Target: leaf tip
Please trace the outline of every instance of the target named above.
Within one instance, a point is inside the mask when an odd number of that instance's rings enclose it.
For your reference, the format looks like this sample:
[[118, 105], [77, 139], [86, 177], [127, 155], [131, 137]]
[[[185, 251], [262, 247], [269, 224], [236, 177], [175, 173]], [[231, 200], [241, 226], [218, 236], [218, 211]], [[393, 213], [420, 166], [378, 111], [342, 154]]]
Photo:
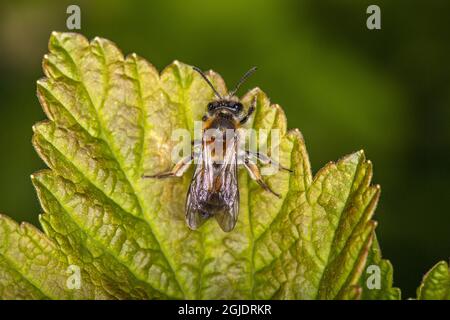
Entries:
[[179, 68], [181, 64], [181, 62], [179, 60], [175, 59], [171, 64], [171, 65], [175, 65]]
[[304, 139], [303, 135], [299, 129], [297, 128], [292, 128], [294, 129], [289, 129], [288, 131], [288, 135], [293, 135], [302, 140], [303, 144], [304, 143]]
[[43, 77], [39, 78], [41, 79], [36, 80], [36, 84], [38, 87], [42, 86], [45, 82], [47, 78]]

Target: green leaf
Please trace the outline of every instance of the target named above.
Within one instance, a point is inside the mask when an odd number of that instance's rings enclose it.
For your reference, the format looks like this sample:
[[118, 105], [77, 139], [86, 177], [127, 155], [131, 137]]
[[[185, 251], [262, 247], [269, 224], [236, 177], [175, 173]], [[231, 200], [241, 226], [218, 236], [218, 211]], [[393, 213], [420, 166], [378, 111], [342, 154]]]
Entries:
[[53, 284], [63, 283], [61, 279], [65, 271], [64, 267], [67, 263], [64, 258], [50, 240], [31, 225], [24, 223], [20, 225], [3, 215], [0, 215], [0, 296], [4, 299], [40, 299], [53, 296], [64, 296], [64, 290], [59, 285], [53, 286]]
[[449, 265], [444, 261], [440, 261], [424, 276], [421, 284], [417, 290], [417, 298], [421, 300], [450, 300], [450, 274]]
[[70, 290], [67, 285], [69, 266], [77, 262], [65, 256], [55, 243], [33, 226], [26, 223], [18, 224], [4, 215], [0, 215], [0, 299], [78, 299], [88, 297], [101, 299], [114, 298], [103, 289], [104, 284], [97, 283], [86, 273], [87, 269], [82, 272], [83, 284], [79, 290]]
[[[360, 281], [360, 285], [363, 290], [361, 298], [365, 300], [401, 300], [401, 294], [400, 289], [393, 287], [393, 269], [391, 264], [388, 260], [382, 259], [381, 252], [377, 239], [375, 238], [368, 256], [366, 264]], [[379, 276], [379, 280], [374, 278]]]
[[[287, 130], [285, 114], [278, 105], [273, 105], [260, 89], [253, 89], [241, 99], [246, 109], [256, 95], [257, 101], [256, 113], [250, 124], [253, 128], [281, 129], [280, 163], [294, 170], [293, 175], [282, 171], [267, 179], [268, 184], [283, 196], [279, 199], [263, 190], [241, 170], [239, 174], [241, 201], [238, 223], [232, 232], [224, 233], [213, 220], [196, 231], [191, 231], [184, 221], [184, 202], [192, 170], [181, 179], [158, 180], [142, 179], [141, 175], [165, 171], [171, 166], [170, 155], [176, 142], [171, 140], [172, 129], [181, 128], [193, 130], [193, 121], [200, 119], [214, 93], [191, 67], [175, 61], [160, 73], [149, 63], [135, 54], [126, 57], [108, 40], [96, 38], [90, 43], [81, 35], [70, 33], [52, 33], [49, 44], [50, 53], [44, 57], [43, 66], [46, 77], [38, 81], [38, 97], [49, 120], [34, 126], [33, 145], [49, 168], [33, 175], [32, 179], [44, 212], [40, 220], [46, 236], [33, 229], [33, 236], [46, 243], [45, 262], [59, 267], [47, 268], [27, 251], [35, 252], [35, 241], [27, 241], [29, 234], [4, 217], [2, 221], [1, 271], [9, 275], [0, 281], [1, 298], [13, 297], [21, 289], [21, 298], [110, 298], [267, 299], [359, 299], [363, 289], [358, 285], [371, 246], [376, 223], [371, 219], [379, 196], [379, 186], [371, 186], [372, 166], [361, 151], [324, 166], [313, 179], [303, 138], [298, 130]], [[69, 290], [66, 285], [69, 264], [81, 268], [81, 290]], [[215, 72], [207, 72], [208, 76], [223, 95], [227, 92], [224, 82]]]

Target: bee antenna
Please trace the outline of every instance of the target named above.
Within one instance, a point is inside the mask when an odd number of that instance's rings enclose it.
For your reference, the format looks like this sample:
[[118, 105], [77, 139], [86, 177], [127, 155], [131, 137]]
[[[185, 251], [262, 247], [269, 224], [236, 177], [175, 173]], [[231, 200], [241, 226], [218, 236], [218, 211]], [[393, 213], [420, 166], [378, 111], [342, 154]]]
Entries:
[[222, 100], [223, 99], [221, 95], [219, 93], [215, 88], [213, 85], [206, 76], [199, 68], [194, 66], [193, 69], [194, 70], [199, 73], [208, 84], [214, 92], [217, 97]]
[[230, 97], [234, 95], [238, 90], [242, 84], [246, 81], [248, 77], [254, 73], [257, 69], [256, 65], [255, 67], [252, 68], [245, 73], [240, 80], [233, 91], [230, 93], [229, 94]]

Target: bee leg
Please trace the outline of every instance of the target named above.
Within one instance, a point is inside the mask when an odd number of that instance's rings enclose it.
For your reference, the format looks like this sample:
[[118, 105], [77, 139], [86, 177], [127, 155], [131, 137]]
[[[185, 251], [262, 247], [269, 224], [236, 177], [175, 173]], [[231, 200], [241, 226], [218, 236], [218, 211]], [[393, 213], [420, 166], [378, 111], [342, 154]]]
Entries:
[[248, 111], [246, 115], [240, 120], [240, 124], [245, 124], [248, 120], [255, 110], [257, 101], [256, 96], [252, 102], [251, 106], [250, 106]]
[[153, 175], [143, 175], [142, 178], [155, 178], [159, 179], [171, 177], [180, 177], [186, 172], [193, 160], [193, 156], [191, 155], [182, 159], [173, 167], [171, 171], [161, 173]]
[[290, 169], [281, 165], [281, 164], [277, 162], [265, 154], [260, 152], [256, 152], [256, 153], [250, 151], [246, 151], [246, 153], [247, 157], [251, 157], [256, 159], [260, 161], [261, 163], [266, 165], [268, 164], [276, 166], [281, 169], [287, 171], [291, 173], [293, 173], [293, 170]]
[[261, 176], [260, 170], [259, 169], [256, 164], [252, 163], [247, 159], [245, 159], [244, 165], [247, 170], [249, 173], [250, 177], [254, 180], [265, 190], [271, 193], [281, 199], [281, 195], [273, 191], [264, 181]]

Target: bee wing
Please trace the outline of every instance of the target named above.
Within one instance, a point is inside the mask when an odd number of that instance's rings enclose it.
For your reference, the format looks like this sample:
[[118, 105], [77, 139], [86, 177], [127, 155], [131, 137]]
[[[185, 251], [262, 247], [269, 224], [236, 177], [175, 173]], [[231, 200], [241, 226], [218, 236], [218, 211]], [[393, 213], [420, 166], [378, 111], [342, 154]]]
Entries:
[[[219, 225], [223, 231], [228, 232], [234, 229], [237, 221], [239, 210], [239, 193], [237, 185], [237, 178], [231, 178], [236, 181], [231, 184], [230, 185], [231, 190], [227, 190], [223, 195], [224, 201], [227, 201], [228, 205], [221, 211], [216, 213], [215, 217]], [[236, 177], [237, 175], [237, 166], [234, 166], [234, 168], [229, 170], [236, 172], [231, 176]]]
[[220, 184], [219, 197], [224, 205], [224, 209], [216, 213], [215, 217], [219, 225], [223, 231], [228, 232], [234, 229], [237, 221], [239, 210], [239, 197], [238, 180], [237, 147], [236, 139], [231, 145], [227, 146], [223, 166], [220, 172], [221, 186]]
[[194, 230], [198, 229], [209, 217], [207, 213], [202, 211], [202, 200], [207, 196], [208, 188], [208, 179], [207, 177], [209, 173], [204, 172], [208, 170], [208, 165], [205, 166], [203, 152], [199, 156], [198, 162], [196, 166], [194, 174], [190, 185], [188, 194], [186, 202], [186, 222], [191, 229]]
[[[199, 156], [197, 165], [189, 189], [186, 205], [186, 221], [189, 227], [194, 230], [199, 228], [210, 216], [214, 215], [221, 228], [226, 232], [231, 231], [234, 227], [236, 223], [239, 210], [239, 196], [237, 174], [237, 144], [234, 140], [226, 148], [225, 155], [222, 163], [218, 167], [213, 161], [211, 147], [204, 142], [202, 151]], [[220, 210], [208, 208], [207, 203], [214, 203]]]

